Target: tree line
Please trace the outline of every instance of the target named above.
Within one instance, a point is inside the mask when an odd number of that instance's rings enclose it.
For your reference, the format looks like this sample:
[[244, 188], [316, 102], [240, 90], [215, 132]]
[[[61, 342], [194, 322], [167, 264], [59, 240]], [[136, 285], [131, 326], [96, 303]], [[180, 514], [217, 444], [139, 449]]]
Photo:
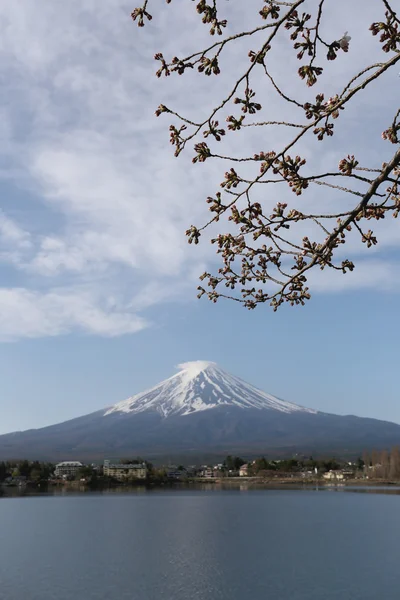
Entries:
[[[348, 463], [335, 458], [314, 459], [313, 457], [301, 458], [293, 458], [278, 460], [270, 460], [263, 456], [248, 463], [248, 476], [256, 476], [268, 471], [291, 473], [301, 472], [307, 470], [313, 470], [317, 469], [318, 473], [323, 473], [332, 470], [336, 470], [348, 465]], [[234, 470], [238, 470], [245, 462], [241, 457], [236, 457], [228, 456], [223, 463], [226, 468]], [[363, 469], [364, 465], [364, 460], [359, 458], [354, 463], [355, 469]]]
[[365, 452], [363, 457], [366, 467], [366, 471], [369, 477], [369, 478], [386, 479], [400, 479], [400, 449], [397, 445], [389, 451], [385, 450], [380, 451], [374, 450], [371, 452]]
[[37, 481], [46, 480], [54, 473], [55, 465], [49, 462], [30, 461], [26, 460], [22, 460], [18, 461], [4, 461], [0, 462], [0, 483], [9, 478], [14, 478], [23, 477], [30, 481], [37, 482]]
[[[246, 463], [249, 476], [261, 476], [267, 472], [286, 473], [297, 473], [316, 470], [320, 474], [333, 470], [345, 468], [350, 466], [348, 462], [333, 457], [329, 458], [298, 457], [279, 460], [266, 458], [262, 456], [248, 462], [240, 456], [228, 455], [221, 464], [220, 469], [221, 473], [237, 472]], [[371, 479], [385, 479], [400, 480], [400, 447], [396, 446], [389, 450], [380, 450], [364, 451], [363, 456], [352, 462], [351, 467], [358, 472], [362, 471]], [[0, 484], [8, 479], [21, 477], [32, 482], [46, 481], [53, 476], [55, 469], [55, 463], [24, 460], [0, 462]], [[167, 479], [168, 469], [162, 466], [158, 467], [140, 457], [135, 459], [122, 458], [121, 463], [128, 464], [146, 463], [148, 473], [148, 478], [155, 481]], [[76, 475], [75, 479], [85, 478], [93, 481], [102, 476], [102, 467], [83, 465]], [[176, 469], [182, 472], [186, 471], [182, 465]]]

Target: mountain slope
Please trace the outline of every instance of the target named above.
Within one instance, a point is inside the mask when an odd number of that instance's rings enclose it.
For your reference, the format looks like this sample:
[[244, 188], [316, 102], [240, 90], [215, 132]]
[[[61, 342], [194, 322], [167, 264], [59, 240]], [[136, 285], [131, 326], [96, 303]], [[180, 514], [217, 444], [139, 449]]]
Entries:
[[153, 388], [106, 409], [50, 427], [0, 436], [0, 460], [9, 458], [66, 459], [94, 460], [109, 457], [115, 458], [141, 455], [151, 459], [162, 460], [179, 458], [191, 462], [206, 457], [238, 453], [246, 455], [266, 454], [280, 456], [301, 452], [312, 454], [359, 454], [365, 449], [389, 447], [400, 443], [400, 425], [382, 421], [351, 416], [339, 416], [318, 412], [278, 399], [227, 373], [213, 363], [198, 361], [181, 365], [181, 371]]

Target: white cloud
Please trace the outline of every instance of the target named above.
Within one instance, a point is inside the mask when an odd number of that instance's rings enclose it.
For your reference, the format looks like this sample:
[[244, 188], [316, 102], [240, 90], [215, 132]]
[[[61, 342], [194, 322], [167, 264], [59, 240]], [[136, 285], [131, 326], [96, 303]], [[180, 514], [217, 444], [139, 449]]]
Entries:
[[149, 325], [146, 320], [134, 314], [130, 310], [116, 309], [111, 301], [108, 305], [88, 293], [82, 292], [55, 289], [45, 293], [34, 292], [21, 288], [0, 289], [0, 341], [10, 341], [23, 337], [53, 336], [66, 333], [72, 328], [76, 328], [87, 333], [111, 336], [137, 332]]
[[[78, 264], [74, 257], [71, 263], [67, 254], [80, 256], [83, 265], [95, 262], [120, 262], [138, 269], [150, 269], [155, 273], [173, 274], [178, 272], [187, 258], [183, 232], [189, 216], [189, 205], [185, 210], [178, 186], [166, 181], [171, 175], [165, 168], [160, 168], [153, 173], [148, 172], [144, 161], [131, 155], [131, 161], [124, 153], [125, 146], [114, 151], [107, 147], [107, 139], [99, 138], [91, 144], [85, 143], [84, 148], [74, 141], [70, 147], [68, 138], [59, 143], [64, 147], [39, 151], [32, 166], [32, 170], [48, 201], [69, 216], [69, 230], [59, 240], [44, 238], [34, 262], [35, 266], [53, 269], [70, 267], [74, 270]], [[155, 150], [153, 155], [161, 154]]]
[[[167, 56], [192, 49], [194, 35], [207, 39], [206, 29], [192, 25], [199, 21], [191, 2], [183, 12], [156, 2], [158, 13], [151, 25], [142, 32], [129, 19], [130, 8], [122, 0], [100, 3], [96, 0], [70, 0], [67, 4], [44, 2], [39, 9], [28, 0], [0, 5], [0, 21], [3, 33], [0, 43], [6, 77], [0, 108], [2, 140], [0, 175], [26, 191], [26, 199], [19, 200], [18, 213], [0, 212], [0, 259], [19, 270], [19, 277], [26, 277], [25, 287], [0, 289], [0, 339], [60, 334], [75, 328], [100, 335], [116, 335], [141, 329], [149, 323], [138, 314], [155, 304], [183, 297], [195, 297], [195, 273], [200, 274], [215, 252], [206, 242], [195, 248], [187, 245], [184, 232], [189, 225], [203, 223], [208, 216], [204, 198], [214, 192], [225, 166], [214, 163], [192, 167], [189, 154], [176, 160], [168, 143], [167, 119], [155, 119], [154, 110], [160, 102], [172, 103], [189, 116], [206, 111], [225, 81], [232, 80], [232, 70], [217, 79], [199, 77], [155, 79], [153, 53], [161, 49]], [[350, 53], [331, 65], [333, 78], [344, 79], [373, 53], [375, 40], [352, 31]], [[361, 6], [359, 1], [350, 7], [343, 1], [345, 23], [328, 19], [334, 36], [341, 35]], [[26, 218], [20, 223], [13, 217], [29, 210], [42, 210], [47, 217], [34, 225]], [[330, 206], [337, 200], [318, 189], [305, 202]], [[231, 147], [254, 154], [254, 136], [249, 144], [239, 135], [232, 138]], [[235, 14], [233, 23], [240, 27], [243, 6], [232, 1], [225, 8]], [[277, 64], [295, 64], [291, 54], [280, 43]], [[363, 287], [369, 271], [367, 267], [362, 275], [347, 275], [353, 288]], [[362, 138], [355, 149], [367, 156], [380, 156], [380, 148], [367, 148]], [[349, 142], [353, 134], [352, 125], [358, 114], [349, 112], [347, 137], [338, 139], [338, 143]], [[334, 142], [324, 156], [336, 163], [341, 152]], [[280, 103], [268, 92], [268, 107], [280, 117]], [[368, 97], [372, 110], [383, 98], [380, 89]], [[320, 157], [313, 140], [304, 149], [317, 161]], [[399, 245], [393, 224], [388, 227], [390, 245]], [[335, 277], [317, 289], [338, 290]], [[262, 146], [267, 143], [264, 132], [256, 132]], [[374, 257], [375, 272], [385, 266]], [[259, 8], [257, 0], [248, 0], [247, 5]], [[364, 10], [365, 20], [374, 19]], [[243, 40], [244, 49], [250, 41]]]
[[5, 215], [3, 211], [0, 210], [0, 263], [13, 265], [15, 268], [22, 264], [32, 247], [31, 236], [29, 232], [25, 230], [14, 220]]
[[0, 210], [0, 244], [4, 246], [10, 246], [20, 248], [27, 248], [31, 247], [30, 234], [22, 228], [14, 221], [5, 215], [3, 211]]

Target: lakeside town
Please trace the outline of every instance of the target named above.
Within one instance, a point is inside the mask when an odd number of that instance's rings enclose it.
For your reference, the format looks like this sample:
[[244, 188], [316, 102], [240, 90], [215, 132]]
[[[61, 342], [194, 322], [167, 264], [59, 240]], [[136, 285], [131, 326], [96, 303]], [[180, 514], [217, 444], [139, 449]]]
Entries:
[[351, 482], [400, 483], [400, 451], [397, 447], [389, 451], [366, 453], [355, 461], [347, 461], [335, 459], [315, 459], [311, 457], [295, 457], [290, 459], [270, 460], [262, 457], [247, 461], [240, 457], [229, 455], [221, 462], [214, 464], [192, 465], [187, 466], [172, 464], [157, 466], [142, 458], [113, 461], [106, 459], [101, 463], [84, 464], [84, 462], [68, 460], [57, 463], [22, 460], [0, 462], [0, 486], [5, 487], [37, 487], [73, 485], [96, 487], [117, 485], [158, 484], [162, 485], [183, 482], [203, 482], [214, 483], [218, 482], [253, 481], [269, 484], [300, 483], [344, 484]]

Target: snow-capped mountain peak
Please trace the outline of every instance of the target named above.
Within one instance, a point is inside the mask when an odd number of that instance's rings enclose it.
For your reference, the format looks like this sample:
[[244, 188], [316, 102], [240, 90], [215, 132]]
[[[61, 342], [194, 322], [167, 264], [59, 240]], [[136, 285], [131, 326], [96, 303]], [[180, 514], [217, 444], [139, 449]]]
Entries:
[[198, 360], [177, 365], [180, 371], [171, 377], [145, 392], [137, 394], [125, 400], [114, 405], [105, 412], [104, 416], [116, 413], [126, 413], [133, 414], [148, 411], [157, 412], [164, 417], [175, 415], [183, 416], [223, 406], [230, 406], [245, 409], [273, 410], [285, 413], [302, 412], [313, 413], [318, 412], [279, 399], [260, 390], [223, 370], [215, 363], [207, 361]]

